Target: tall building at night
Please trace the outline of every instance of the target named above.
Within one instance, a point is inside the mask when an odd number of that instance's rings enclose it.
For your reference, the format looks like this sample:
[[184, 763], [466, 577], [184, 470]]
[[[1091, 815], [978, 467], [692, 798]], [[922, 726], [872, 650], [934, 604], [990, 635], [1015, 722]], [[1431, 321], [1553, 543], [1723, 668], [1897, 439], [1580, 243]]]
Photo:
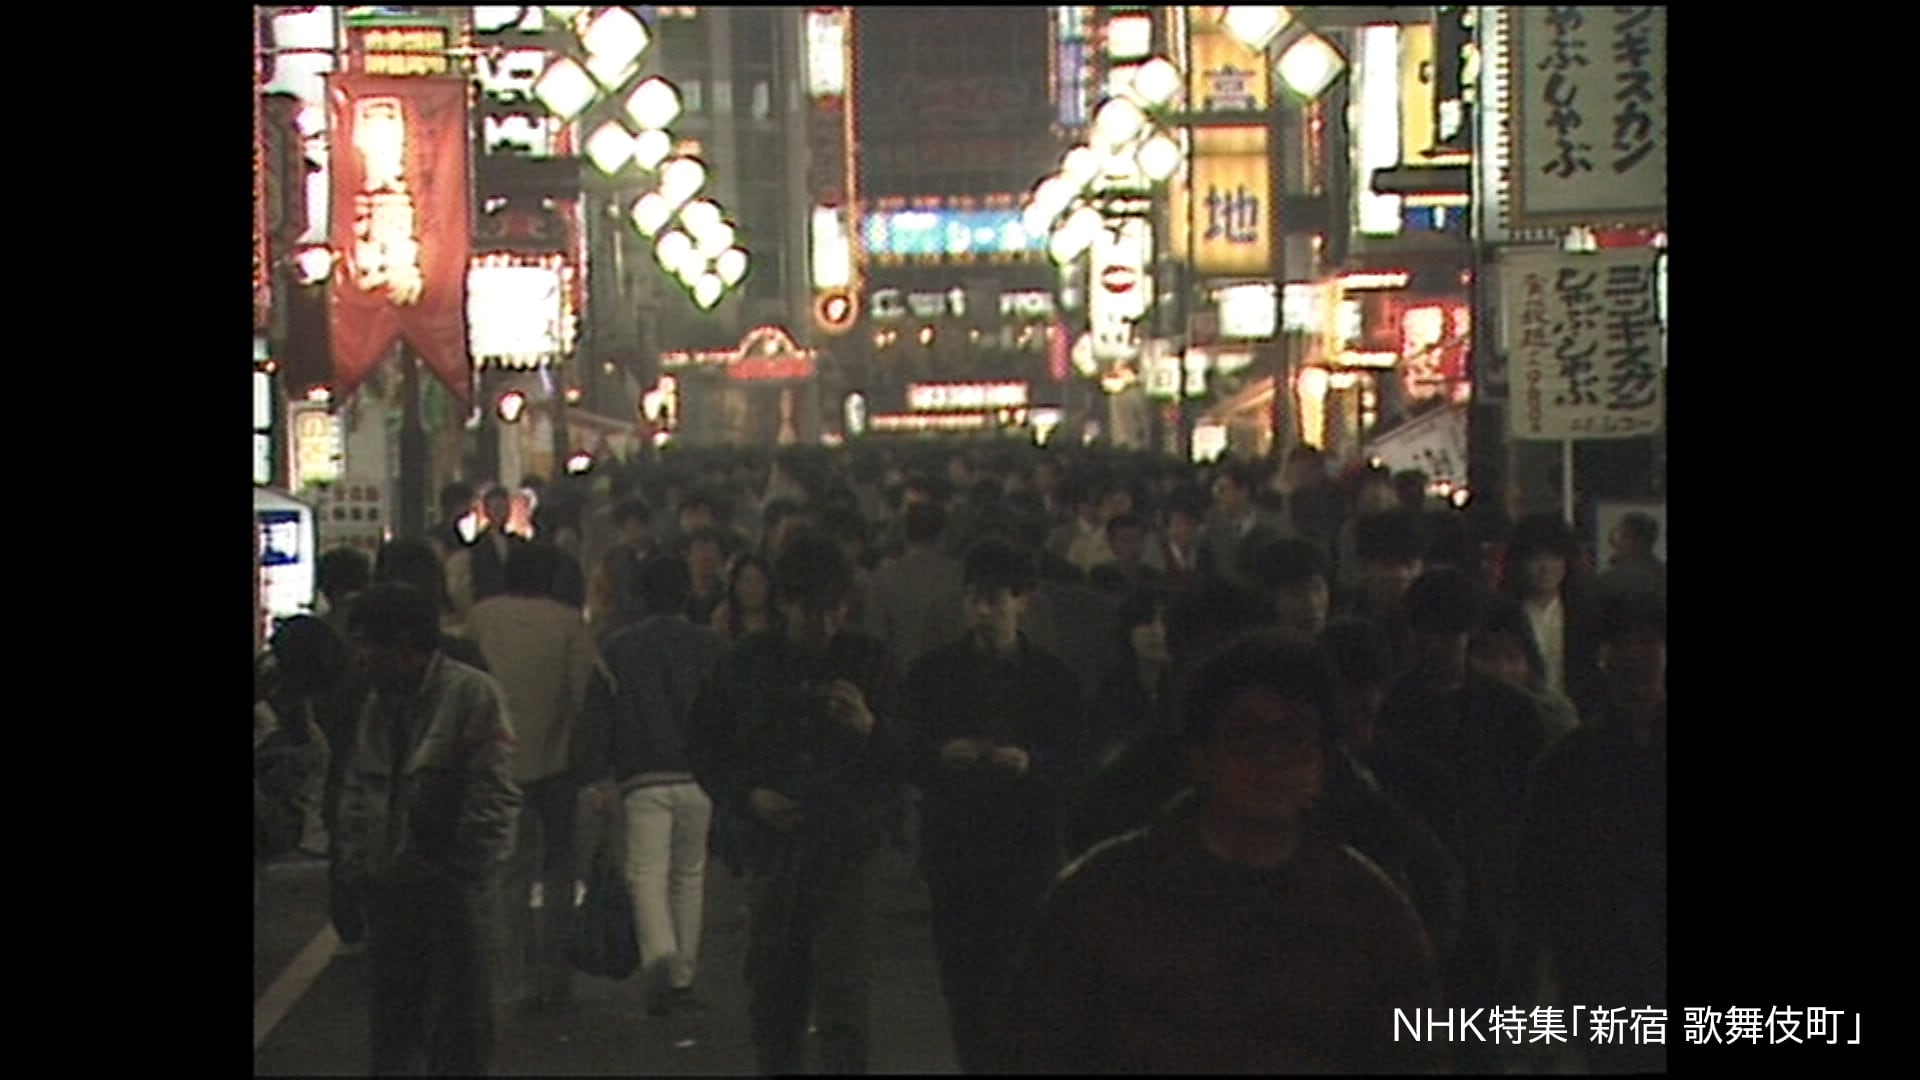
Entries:
[[[862, 392], [882, 418], [917, 411], [907, 387], [925, 383], [1026, 384], [1026, 390], [993, 399], [1057, 405], [1063, 385], [1049, 375], [1056, 276], [1039, 239], [1021, 229], [1019, 207], [1028, 189], [1057, 159], [1048, 84], [1048, 8], [1041, 7], [854, 8], [851, 84], [856, 138], [857, 200], [851, 223], [865, 273], [856, 325], [836, 346], [841, 392]], [[982, 428], [1023, 421], [1018, 410], [1008, 415], [979, 413]], [[934, 404], [938, 392], [919, 397], [918, 412], [968, 409]]]

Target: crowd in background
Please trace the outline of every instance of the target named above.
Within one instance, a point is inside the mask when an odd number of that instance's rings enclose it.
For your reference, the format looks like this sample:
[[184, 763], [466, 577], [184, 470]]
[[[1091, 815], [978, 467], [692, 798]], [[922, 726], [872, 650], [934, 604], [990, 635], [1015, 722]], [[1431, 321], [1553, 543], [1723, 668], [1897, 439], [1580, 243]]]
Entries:
[[[1665, 1005], [1665, 579], [1653, 519], [1630, 515], [1595, 553], [1554, 515], [1511, 521], [1491, 499], [1460, 508], [1428, 496], [1425, 476], [1333, 465], [1305, 446], [1278, 465], [1227, 463], [1203, 469], [1144, 455], [942, 445], [844, 451], [687, 451], [508, 489], [449, 486], [427, 537], [390, 541], [375, 561], [341, 548], [320, 560], [321, 610], [280, 627], [256, 689], [256, 857], [302, 844], [330, 853], [336, 931], [373, 952], [376, 1068], [485, 1068], [495, 1000], [530, 1009], [567, 1008], [570, 901], [591, 854], [614, 844], [632, 890], [650, 1013], [695, 1009], [706, 855], [752, 877], [747, 1016], [763, 1069], [804, 1072], [803, 1033], [813, 1025], [827, 1071], [865, 1071], [868, 972], [863, 951], [872, 854], [886, 844], [913, 846], [930, 892], [933, 941], [965, 1071], [1336, 1071], [1549, 1066], [1536, 1047], [1458, 1043], [1449, 1059], [1391, 1038], [1394, 1008]], [[1581, 1045], [1593, 1069], [1660, 1067], [1659, 1046]], [[411, 974], [380, 957], [424, 949], [458, 959]], [[532, 502], [530, 536], [508, 530], [515, 497]]]

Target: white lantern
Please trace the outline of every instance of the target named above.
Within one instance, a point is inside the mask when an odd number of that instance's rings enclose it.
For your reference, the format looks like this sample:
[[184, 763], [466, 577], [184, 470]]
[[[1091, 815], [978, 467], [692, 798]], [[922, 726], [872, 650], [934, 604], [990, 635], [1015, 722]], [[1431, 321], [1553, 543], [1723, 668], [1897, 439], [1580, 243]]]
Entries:
[[703, 309], [712, 308], [719, 300], [726, 288], [719, 277], [712, 273], [705, 273], [698, 277], [692, 287], [694, 300]]
[[594, 19], [580, 40], [596, 66], [607, 70], [623, 70], [632, 66], [649, 45], [650, 39], [644, 24], [625, 6], [609, 6]]
[[1101, 105], [1096, 112], [1093, 123], [1096, 133], [1110, 146], [1122, 145], [1134, 139], [1145, 127], [1147, 119], [1139, 107], [1125, 98], [1111, 98]]
[[1181, 75], [1171, 62], [1162, 57], [1155, 57], [1140, 67], [1131, 84], [1132, 93], [1150, 108], [1161, 108], [1170, 103], [1181, 89]]
[[1291, 21], [1291, 12], [1284, 6], [1244, 6], [1236, 5], [1227, 7], [1223, 22], [1231, 34], [1247, 47], [1256, 51], [1264, 50]]
[[636, 227], [642, 235], [652, 237], [662, 229], [672, 217], [673, 209], [666, 199], [657, 192], [648, 192], [637, 200], [632, 207], [631, 216]]
[[656, 258], [662, 267], [671, 271], [680, 266], [685, 258], [693, 252], [693, 242], [685, 233], [678, 230], [669, 230], [661, 235], [656, 242], [655, 249]]
[[562, 57], [547, 69], [536, 82], [534, 89], [535, 96], [561, 119], [571, 121], [598, 95], [593, 80], [572, 58]]
[[643, 131], [661, 131], [670, 126], [681, 113], [682, 105], [678, 91], [665, 79], [656, 76], [643, 81], [628, 98], [625, 105], [626, 112]]
[[1156, 182], [1162, 182], [1170, 178], [1179, 168], [1184, 156], [1177, 142], [1166, 135], [1157, 133], [1144, 143], [1137, 156], [1137, 161], [1142, 172], [1150, 179]]
[[707, 172], [699, 160], [692, 158], [675, 158], [664, 165], [661, 170], [660, 193], [676, 208], [693, 198], [704, 184]]
[[633, 142], [633, 158], [641, 168], [650, 171], [656, 169], [672, 152], [672, 137], [663, 130], [643, 131]]
[[735, 238], [735, 231], [729, 223], [721, 220], [705, 231], [695, 235], [697, 253], [704, 259], [715, 259], [731, 248]]
[[617, 121], [607, 121], [588, 138], [585, 148], [588, 157], [602, 173], [611, 176], [625, 166], [634, 153], [634, 139]]
[[1277, 66], [1283, 81], [1292, 91], [1309, 100], [1317, 98], [1343, 70], [1345, 62], [1337, 50], [1318, 35], [1308, 34], [1297, 41], [1283, 54]]
[[722, 216], [720, 208], [710, 200], [700, 199], [689, 203], [680, 210], [680, 224], [697, 240], [721, 222]]
[[723, 283], [729, 287], [736, 285], [744, 278], [748, 268], [748, 255], [745, 250], [735, 247], [722, 252], [715, 261], [717, 274]]
[[1060, 173], [1073, 190], [1081, 190], [1094, 180], [1099, 171], [1099, 156], [1088, 146], [1077, 146], [1067, 152], [1062, 161]]

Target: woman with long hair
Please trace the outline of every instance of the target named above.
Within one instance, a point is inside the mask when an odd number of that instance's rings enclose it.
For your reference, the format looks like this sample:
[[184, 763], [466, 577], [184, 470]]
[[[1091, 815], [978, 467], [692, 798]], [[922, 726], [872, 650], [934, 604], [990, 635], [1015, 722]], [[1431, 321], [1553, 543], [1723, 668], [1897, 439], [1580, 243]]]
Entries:
[[748, 553], [736, 557], [729, 570], [726, 597], [714, 611], [711, 626], [731, 640], [736, 641], [752, 633], [778, 630], [784, 622], [776, 605], [774, 579], [770, 565], [762, 556]]
[[1554, 514], [1530, 516], [1517, 523], [1504, 560], [1499, 593], [1519, 604], [1527, 619], [1544, 665], [1544, 688], [1564, 695], [1579, 706], [1592, 702], [1599, 689], [1598, 646], [1579, 542], [1571, 527]]

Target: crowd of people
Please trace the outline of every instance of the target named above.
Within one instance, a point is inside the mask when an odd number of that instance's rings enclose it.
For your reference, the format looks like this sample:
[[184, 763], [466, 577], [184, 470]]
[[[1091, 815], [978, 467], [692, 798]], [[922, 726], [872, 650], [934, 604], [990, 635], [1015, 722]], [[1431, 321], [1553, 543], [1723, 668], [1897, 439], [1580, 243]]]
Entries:
[[[1424, 477], [1333, 464], [1301, 446], [1278, 468], [1237, 461], [1199, 469], [1142, 455], [924, 446], [875, 451], [689, 451], [533, 485], [531, 528], [516, 527], [510, 491], [451, 485], [426, 536], [391, 540], [374, 560], [342, 547], [320, 561], [320, 611], [279, 627], [256, 686], [256, 858], [314, 843], [330, 858], [332, 918], [344, 948], [369, 951], [374, 1071], [484, 1071], [491, 1062], [495, 1008], [567, 1009], [569, 924], [588, 859], [612, 844], [631, 889], [649, 1014], [696, 1011], [708, 854], [750, 880], [746, 1017], [765, 1072], [805, 1072], [810, 1025], [824, 1072], [865, 1072], [868, 1055], [868, 922], [878, 852], [911, 844], [930, 896], [931, 936], [961, 1069], [976, 1072], [1499, 1070], [1547, 1065], [1531, 1047], [1395, 1040], [1395, 1009], [1665, 1006], [1665, 577], [1653, 519], [1629, 515], [1598, 557], [1555, 515], [1512, 520], [1486, 500], [1462, 509], [1428, 497]], [[1660, 1046], [1580, 1046], [1593, 1070], [1660, 1068]]]

